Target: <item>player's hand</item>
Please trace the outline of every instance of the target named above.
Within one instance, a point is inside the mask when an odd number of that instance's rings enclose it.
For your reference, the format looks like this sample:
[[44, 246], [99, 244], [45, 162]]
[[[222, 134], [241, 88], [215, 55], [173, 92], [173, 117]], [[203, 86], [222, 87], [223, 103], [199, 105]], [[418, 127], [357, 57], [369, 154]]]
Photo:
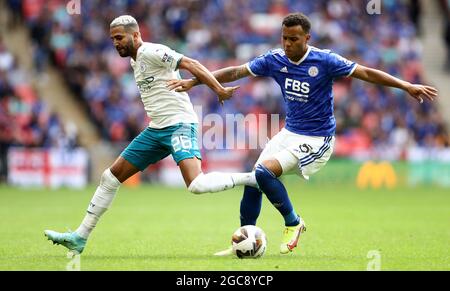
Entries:
[[175, 80], [171, 80], [167, 81], [167, 87], [171, 92], [171, 90], [175, 90], [175, 92], [182, 92], [189, 91], [195, 84], [196, 83], [195, 80], [189, 79], [181, 79], [183, 80], [173, 79]]
[[232, 87], [225, 87], [219, 92], [217, 92], [219, 100], [219, 101], [223, 106], [224, 101], [229, 99], [233, 96], [234, 92], [241, 86], [236, 86]]
[[434, 88], [430, 86], [421, 85], [417, 84], [411, 84], [411, 85], [407, 87], [407, 92], [420, 103], [423, 103], [424, 99], [425, 98], [426, 98], [431, 101], [433, 101], [436, 96], [437, 98], [437, 89]]

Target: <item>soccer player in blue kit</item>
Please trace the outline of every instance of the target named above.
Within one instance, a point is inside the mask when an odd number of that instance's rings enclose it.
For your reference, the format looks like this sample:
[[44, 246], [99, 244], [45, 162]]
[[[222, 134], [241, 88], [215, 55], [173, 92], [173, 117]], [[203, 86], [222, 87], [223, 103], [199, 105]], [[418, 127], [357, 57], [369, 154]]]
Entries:
[[[287, 114], [285, 127], [269, 141], [255, 164], [255, 174], [258, 187], [246, 186], [240, 206], [240, 225], [255, 225], [261, 210], [263, 192], [284, 218], [285, 226], [280, 251], [281, 255], [289, 253], [297, 246], [301, 233], [306, 230], [305, 222], [294, 209], [284, 185], [277, 178], [284, 174], [295, 173], [307, 179], [322, 168], [328, 161], [333, 151], [336, 123], [333, 113], [333, 98], [332, 87], [334, 78], [350, 76], [370, 83], [402, 89], [421, 103], [426, 98], [432, 101], [437, 95], [437, 90], [432, 87], [406, 82], [381, 71], [358, 64], [328, 50], [319, 49], [309, 45], [311, 24], [308, 18], [303, 13], [295, 13], [285, 17], [282, 23], [282, 48], [272, 50], [243, 65], [224, 68], [212, 73], [220, 83], [231, 82], [249, 76], [272, 77], [280, 86], [284, 100]], [[172, 80], [168, 82], [169, 89], [181, 92], [201, 83], [197, 78], [186, 80]], [[215, 255], [228, 255], [232, 253], [230, 248]]]

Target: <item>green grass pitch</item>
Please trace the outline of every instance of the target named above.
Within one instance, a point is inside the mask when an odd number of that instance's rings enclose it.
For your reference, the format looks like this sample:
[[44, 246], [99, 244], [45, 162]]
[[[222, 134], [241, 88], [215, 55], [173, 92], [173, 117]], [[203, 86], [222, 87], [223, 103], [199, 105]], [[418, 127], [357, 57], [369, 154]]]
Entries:
[[[450, 270], [450, 193], [448, 189], [428, 187], [412, 188], [404, 187], [393, 190], [359, 190], [351, 185], [329, 185], [309, 184], [295, 178], [286, 180], [292, 201], [307, 223], [308, 229], [301, 239], [299, 248], [291, 255], [279, 255], [278, 250], [283, 224], [282, 218], [265, 197], [262, 212], [258, 224], [266, 233], [268, 240], [268, 249], [263, 258], [256, 260], [242, 260], [232, 257], [213, 257], [213, 253], [229, 245], [232, 233], [239, 226], [239, 206], [242, 188], [220, 193], [201, 195], [190, 194], [187, 190], [153, 185], [132, 188], [122, 187], [111, 208], [103, 217], [94, 231], [80, 260], [80, 270], [365, 270], [371, 259], [367, 257], [369, 251], [375, 250], [379, 252], [381, 270]], [[70, 260], [64, 247], [52, 245], [44, 236], [43, 229], [63, 231], [69, 228], [76, 229], [84, 214], [95, 187], [82, 190], [46, 190], [22, 189], [0, 186], [0, 270], [65, 270]]]

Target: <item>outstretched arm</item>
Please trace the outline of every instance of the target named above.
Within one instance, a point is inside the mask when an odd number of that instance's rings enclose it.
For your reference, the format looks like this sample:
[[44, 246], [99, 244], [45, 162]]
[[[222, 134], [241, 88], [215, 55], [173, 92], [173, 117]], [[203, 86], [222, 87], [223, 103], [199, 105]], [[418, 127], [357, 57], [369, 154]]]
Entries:
[[[201, 82], [205, 84], [213, 90], [218, 96], [220, 101], [222, 101], [231, 98], [235, 90], [239, 88], [239, 86], [231, 87], [223, 87], [214, 75], [199, 62], [198, 61], [184, 56], [181, 60], [178, 66], [178, 69], [184, 69], [188, 71], [195, 76], [195, 80], [199, 80]], [[178, 92], [185, 91], [187, 90], [176, 90]], [[167, 87], [171, 90], [174, 89], [170, 86]], [[182, 80], [171, 80], [174, 81], [184, 81]], [[177, 88], [179, 86], [173, 88]]]
[[[241, 65], [239, 66], [232, 66], [224, 68], [218, 70], [213, 72], [213, 74], [217, 80], [221, 83], [227, 83], [232, 82], [250, 75], [250, 73], [246, 65]], [[199, 80], [195, 78], [191, 80], [194, 82], [194, 86], [201, 84], [200, 80]]]
[[[245, 64], [240, 66], [234, 66], [228, 67], [212, 72], [212, 74], [219, 83], [225, 83], [232, 82], [250, 75], [250, 73]], [[204, 83], [207, 84], [197, 76], [195, 78], [182, 80], [171, 80], [167, 83], [169, 90], [175, 89], [176, 92], [181, 92], [190, 90], [194, 86]], [[226, 98], [222, 100], [230, 99]]]
[[409, 93], [410, 95], [421, 103], [423, 103], [423, 98], [425, 97], [432, 101], [437, 97], [437, 90], [431, 86], [427, 86], [418, 84], [412, 84], [397, 78], [389, 74], [382, 71], [366, 67], [361, 65], [357, 65], [357, 67], [351, 76], [368, 82], [380, 85], [398, 88], [403, 90]]

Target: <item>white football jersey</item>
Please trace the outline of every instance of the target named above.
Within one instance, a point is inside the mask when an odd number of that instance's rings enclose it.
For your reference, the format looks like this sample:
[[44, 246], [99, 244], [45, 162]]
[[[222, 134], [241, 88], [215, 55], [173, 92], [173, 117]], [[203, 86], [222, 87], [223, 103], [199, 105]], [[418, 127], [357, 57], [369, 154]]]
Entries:
[[173, 79], [181, 79], [180, 75], [177, 69], [179, 62], [183, 56], [166, 46], [159, 44], [144, 42], [139, 48], [137, 52], [136, 61], [131, 58], [131, 65], [133, 69], [136, 82], [140, 92], [141, 98], [148, 116], [152, 119], [148, 127], [157, 128], [162, 128], [176, 124], [181, 122], [186, 123], [198, 123], [198, 119], [188, 95], [186, 92], [179, 92], [171, 91], [167, 88], [166, 81]]

